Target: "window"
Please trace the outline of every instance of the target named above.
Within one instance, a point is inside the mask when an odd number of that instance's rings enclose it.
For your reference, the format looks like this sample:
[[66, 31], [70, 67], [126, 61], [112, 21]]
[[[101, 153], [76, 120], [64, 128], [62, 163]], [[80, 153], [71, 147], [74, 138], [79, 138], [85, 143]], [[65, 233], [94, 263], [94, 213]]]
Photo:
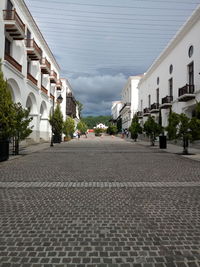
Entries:
[[169, 73], [172, 74], [173, 70], [173, 65], [171, 64], [169, 68]]
[[11, 55], [11, 43], [6, 37], [5, 39], [5, 54], [7, 55]]
[[159, 101], [159, 89], [160, 88], [156, 89], [156, 98], [157, 102], [156, 102], [158, 105]]
[[160, 81], [158, 76], [157, 78], [157, 85], [158, 85]]
[[27, 61], [27, 73], [30, 74], [31, 72], [31, 62], [29, 61]]
[[188, 56], [191, 57], [192, 57], [194, 50], [193, 46], [191, 45], [189, 48], [188, 52]]
[[141, 112], [143, 109], [143, 100], [141, 100]]
[[151, 106], [151, 95], [148, 95], [148, 103], [150, 109]]
[[170, 79], [169, 80], [169, 96], [173, 96], [173, 78], [172, 78]]
[[13, 5], [11, 1], [9, 0], [7, 0], [7, 10], [13, 10]]
[[188, 67], [188, 79], [189, 85], [194, 85], [194, 63], [193, 62], [189, 64]]
[[31, 39], [31, 33], [29, 29], [27, 27], [27, 39]]

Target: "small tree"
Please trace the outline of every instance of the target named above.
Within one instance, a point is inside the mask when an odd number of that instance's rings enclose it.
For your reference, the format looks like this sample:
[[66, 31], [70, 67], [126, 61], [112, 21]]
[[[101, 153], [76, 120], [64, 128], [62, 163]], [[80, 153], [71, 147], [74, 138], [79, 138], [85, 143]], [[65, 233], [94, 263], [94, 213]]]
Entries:
[[14, 104], [14, 112], [15, 110], [14, 119], [15, 122], [13, 132], [13, 136], [15, 139], [15, 154], [18, 155], [19, 153], [19, 142], [23, 140], [29, 136], [32, 132], [31, 127], [29, 127], [29, 125], [33, 118], [29, 116], [30, 112], [30, 110], [26, 109], [24, 109], [20, 103], [16, 103], [18, 104]]
[[199, 119], [195, 117], [193, 117], [190, 121], [190, 125], [189, 125], [191, 132], [191, 137], [192, 141], [199, 140], [200, 140], [200, 119]]
[[113, 125], [110, 125], [107, 129], [107, 133], [111, 135], [115, 135], [118, 131], [117, 126]]
[[14, 115], [15, 113], [12, 98], [9, 89], [7, 81], [4, 80], [3, 73], [1, 70], [1, 61], [0, 63], [0, 139], [6, 139], [12, 136], [14, 125]]
[[63, 131], [63, 117], [60, 107], [60, 105], [58, 104], [55, 109], [54, 114], [51, 114], [50, 117], [49, 121], [52, 127], [52, 130], [54, 135], [56, 139], [61, 140], [61, 136]]
[[188, 154], [188, 143], [192, 136], [191, 134], [190, 125], [190, 120], [186, 115], [182, 113], [182, 114], [179, 115], [179, 124], [178, 128], [177, 137], [182, 139], [183, 141], [183, 154]]
[[142, 127], [140, 125], [138, 116], [135, 114], [132, 120], [131, 126], [130, 126], [129, 130], [131, 134], [131, 138], [134, 139], [135, 143], [137, 141], [138, 135], [139, 134], [143, 133], [142, 132]]
[[86, 124], [82, 121], [80, 121], [77, 125], [77, 129], [79, 130], [81, 134], [85, 134], [87, 132], [87, 128], [88, 128]]
[[150, 137], [152, 147], [153, 146], [155, 145], [155, 140], [158, 135], [159, 137], [159, 135], [162, 131], [162, 127], [157, 123], [155, 121], [151, 116], [149, 116], [147, 121], [144, 124], [144, 130], [148, 137]]
[[179, 114], [175, 113], [170, 110], [169, 116], [168, 119], [168, 126], [165, 128], [168, 133], [168, 138], [169, 140], [173, 140], [177, 138], [177, 132], [179, 121]]
[[73, 136], [74, 131], [75, 133], [75, 124], [74, 120], [70, 117], [68, 117], [64, 123], [63, 126], [63, 132], [65, 135], [65, 136], [69, 138], [69, 137], [72, 138]]

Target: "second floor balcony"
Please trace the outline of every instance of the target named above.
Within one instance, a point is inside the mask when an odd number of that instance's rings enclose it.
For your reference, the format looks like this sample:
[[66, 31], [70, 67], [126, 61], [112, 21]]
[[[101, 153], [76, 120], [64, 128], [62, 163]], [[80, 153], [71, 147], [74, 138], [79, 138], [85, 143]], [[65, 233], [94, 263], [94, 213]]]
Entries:
[[38, 85], [38, 81], [29, 73], [27, 73], [27, 79], [31, 81], [33, 84], [37, 86]]
[[57, 73], [53, 70], [51, 70], [50, 75], [50, 83], [57, 83]]
[[159, 111], [159, 103], [155, 103], [151, 105], [151, 111], [149, 112], [154, 113], [158, 113]]
[[143, 116], [143, 112], [142, 111], [138, 111], [136, 114], [138, 118], [142, 118]]
[[143, 116], [149, 116], [150, 114], [150, 108], [145, 108], [143, 111]]
[[5, 24], [5, 30], [8, 35], [14, 40], [23, 40], [25, 37], [25, 25], [19, 16], [15, 9], [13, 10], [3, 10], [3, 16]]
[[178, 95], [178, 101], [181, 102], [186, 102], [195, 98], [195, 87], [196, 86], [187, 84], [181, 88], [179, 88]]
[[57, 90], [62, 90], [62, 83], [60, 79], [58, 79], [56, 85]]
[[51, 65], [49, 61], [45, 58], [42, 58], [41, 61], [41, 72], [44, 74], [50, 74], [51, 70]]
[[37, 44], [34, 39], [26, 39], [26, 43], [27, 53], [28, 57], [33, 61], [41, 60], [42, 58], [42, 51], [41, 49]]
[[163, 98], [162, 99], [162, 104], [160, 106], [161, 109], [166, 109], [171, 107], [172, 106], [173, 96], [167, 96]]

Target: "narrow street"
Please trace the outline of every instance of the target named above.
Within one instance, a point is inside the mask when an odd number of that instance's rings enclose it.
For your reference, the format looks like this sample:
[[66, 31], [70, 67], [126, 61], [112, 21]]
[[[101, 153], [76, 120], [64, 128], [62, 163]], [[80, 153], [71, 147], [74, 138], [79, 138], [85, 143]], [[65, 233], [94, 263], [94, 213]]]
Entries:
[[200, 266], [200, 168], [199, 162], [184, 158], [179, 155], [168, 153], [145, 146], [128, 142], [116, 137], [109, 137], [97, 138], [91, 136], [58, 145], [0, 164], [0, 267], [37, 267], [41, 266], [48, 267], [58, 266], [77, 267], [91, 266], [98, 267], [154, 267], [195, 267]]

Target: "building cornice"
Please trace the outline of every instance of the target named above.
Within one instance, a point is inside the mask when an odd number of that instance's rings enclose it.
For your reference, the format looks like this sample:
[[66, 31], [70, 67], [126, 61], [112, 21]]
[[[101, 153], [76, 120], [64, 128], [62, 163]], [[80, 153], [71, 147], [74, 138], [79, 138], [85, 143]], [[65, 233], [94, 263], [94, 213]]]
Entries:
[[157, 58], [150, 67], [145, 74], [142, 79], [141, 79], [139, 84], [140, 84], [148, 78], [153, 72], [162, 62], [180, 42], [191, 29], [199, 20], [200, 16], [200, 4], [186, 21], [183, 25], [178, 31], [166, 47]]
[[34, 32], [37, 37], [46, 50], [47, 53], [52, 62], [53, 62], [59, 71], [60, 71], [60, 66], [59, 66], [55, 57], [49, 47], [47, 43], [40, 30], [35, 21], [26, 4], [24, 1], [25, 0], [17, 0], [16, 4], [21, 10], [23, 14], [27, 17], [27, 21], [34, 30]]

